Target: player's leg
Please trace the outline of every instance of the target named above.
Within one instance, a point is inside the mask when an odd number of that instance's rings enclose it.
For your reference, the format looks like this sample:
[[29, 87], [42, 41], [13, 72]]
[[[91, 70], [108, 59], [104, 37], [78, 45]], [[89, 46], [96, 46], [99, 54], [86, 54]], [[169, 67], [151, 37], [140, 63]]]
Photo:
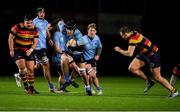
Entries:
[[64, 84], [60, 87], [60, 90], [64, 90], [62, 91], [68, 92], [66, 89], [66, 87], [70, 85], [71, 83], [71, 77], [69, 76], [70, 72], [70, 68], [71, 70], [75, 70], [78, 71], [78, 67], [74, 61], [72, 57], [73, 56], [71, 56], [67, 54], [62, 54], [61, 57], [61, 71], [63, 78], [64, 76], [64, 82], [65, 80]]
[[61, 93], [62, 92], [64, 91], [60, 88], [63, 88], [63, 84], [65, 83], [64, 77], [61, 72], [57, 71], [58, 77], [59, 75], [58, 80], [58, 86], [59, 84], [57, 91]]
[[85, 84], [85, 87], [87, 95], [92, 96], [91, 85], [90, 87], [89, 78], [87, 74], [86, 67], [86, 66], [85, 62], [82, 63], [78, 63], [79, 68], [82, 70], [85, 70], [80, 72], [80, 76], [82, 76], [84, 84]]
[[180, 64], [179, 64], [175, 66], [173, 70], [173, 74], [171, 75], [170, 84], [174, 86], [177, 80], [180, 75]]
[[72, 86], [76, 88], [80, 87], [79, 86], [79, 84], [75, 82], [76, 77], [79, 75], [74, 69], [73, 71], [72, 69], [71, 74], [69, 78], [69, 81]]
[[34, 87], [35, 78], [34, 73], [34, 60], [28, 60], [30, 61], [26, 61], [26, 65], [28, 73], [27, 77], [29, 86], [28, 93], [33, 94], [33, 93], [38, 94], [39, 94]]
[[[98, 92], [97, 95], [103, 95], [102, 88], [99, 83], [99, 79], [97, 77], [96, 72], [97, 74], [96, 67], [92, 67], [91, 64], [86, 64], [87, 72], [89, 74], [89, 78], [90, 82], [92, 82], [96, 88]], [[92, 88], [92, 87], [91, 86], [91, 88]]]
[[93, 78], [89, 76], [89, 73], [88, 75], [89, 79], [89, 83], [91, 87], [92, 94], [95, 95], [96, 93], [96, 92], [93, 87], [93, 83], [95, 85], [93, 82]]
[[42, 64], [43, 72], [45, 78], [48, 82], [48, 87], [49, 85], [50, 92], [54, 92], [55, 90], [55, 88], [52, 82], [50, 71], [50, 66], [49, 61], [47, 62]]
[[23, 75], [27, 73], [27, 71], [25, 65], [25, 61], [23, 53], [24, 55], [24, 53], [18, 50], [15, 50], [15, 54], [13, 58], [13, 59], [17, 66], [19, 70], [19, 72], [14, 74], [15, 79], [16, 81], [16, 85], [19, 87], [21, 87], [22, 74]]
[[174, 86], [178, 78], [178, 76], [177, 76], [173, 74], [172, 73], [170, 80], [170, 84]]
[[155, 83], [148, 77], [147, 77], [141, 69], [143, 66], [144, 68], [145, 63], [146, 62], [144, 62], [142, 57], [137, 57], [139, 58], [135, 57], [129, 66], [128, 70], [137, 76], [143, 79], [146, 83], [146, 89], [145, 87], [144, 92], [147, 92]]
[[62, 93], [64, 90], [65, 92], [67, 91], [62, 89], [64, 85], [63, 85], [65, 82], [63, 74], [61, 69], [61, 65], [59, 61], [58, 64], [57, 62], [55, 66], [54, 64], [55, 71], [58, 75], [59, 76], [58, 79], [58, 87], [56, 93]]
[[151, 71], [155, 80], [156, 80], [171, 92], [171, 93], [170, 97], [174, 97], [178, 96], [179, 93], [178, 92], [175, 87], [172, 86], [165, 78], [161, 76], [161, 72], [160, 71], [161, 67], [154, 67], [156, 68], [151, 68]]
[[25, 62], [25, 59], [17, 59], [16, 62], [15, 62], [19, 70], [20, 77], [22, 78], [24, 88], [24, 92], [27, 93], [28, 92], [28, 88], [27, 77], [27, 70]]
[[41, 65], [43, 72], [44, 77], [48, 82], [48, 84], [50, 92], [54, 92], [55, 90], [55, 88], [51, 78], [50, 66], [49, 62], [49, 58], [47, 56], [46, 49], [43, 49], [39, 50], [35, 50], [35, 53], [36, 63], [39, 63]]
[[17, 86], [20, 87], [21, 87], [21, 83], [22, 77], [21, 79], [20, 73], [15, 73], [14, 76], [16, 83]]
[[64, 54], [61, 56], [61, 68], [63, 76], [64, 76], [65, 82], [69, 82], [69, 73], [70, 75], [69, 70], [69, 66], [72, 61], [73, 63], [73, 60], [71, 56]]

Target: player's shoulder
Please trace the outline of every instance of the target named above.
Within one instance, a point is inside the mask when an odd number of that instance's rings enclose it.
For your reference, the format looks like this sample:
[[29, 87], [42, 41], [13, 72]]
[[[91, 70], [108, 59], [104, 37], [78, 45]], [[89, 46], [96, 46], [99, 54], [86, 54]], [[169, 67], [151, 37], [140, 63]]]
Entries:
[[65, 36], [62, 32], [58, 31], [56, 31], [53, 36], [55, 37], [59, 37], [60, 38]]
[[39, 20], [37, 16], [36, 18], [33, 19], [33, 23], [35, 23]]
[[83, 35], [82, 38], [88, 38], [88, 36], [87, 35]]
[[74, 32], [74, 34], [82, 34], [80, 30], [77, 28], [76, 28]]
[[25, 28], [24, 23], [18, 23], [20, 24], [16, 24], [15, 27], [20, 28], [24, 28], [24, 26]]
[[101, 38], [97, 35], [96, 34], [94, 38], [99, 40]]

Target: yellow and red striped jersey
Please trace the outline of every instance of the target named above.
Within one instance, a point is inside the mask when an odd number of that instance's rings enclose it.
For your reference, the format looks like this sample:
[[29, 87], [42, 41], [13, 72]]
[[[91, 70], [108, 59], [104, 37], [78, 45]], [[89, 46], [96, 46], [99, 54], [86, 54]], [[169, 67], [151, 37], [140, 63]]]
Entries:
[[147, 54], [153, 53], [158, 51], [158, 47], [156, 45], [152, 44], [152, 42], [148, 39], [146, 38], [141, 34], [137, 32], [135, 32], [129, 39], [129, 45], [131, 45], [136, 46], [138, 50], [142, 53]]
[[14, 49], [19, 49], [25, 51], [29, 49], [29, 47], [30, 49], [33, 43], [33, 39], [35, 38], [38, 38], [38, 30], [34, 27], [31, 29], [27, 29], [24, 25], [23, 23], [18, 23], [20, 24], [17, 24], [11, 28], [11, 32], [14, 36], [15, 34], [14, 45]]

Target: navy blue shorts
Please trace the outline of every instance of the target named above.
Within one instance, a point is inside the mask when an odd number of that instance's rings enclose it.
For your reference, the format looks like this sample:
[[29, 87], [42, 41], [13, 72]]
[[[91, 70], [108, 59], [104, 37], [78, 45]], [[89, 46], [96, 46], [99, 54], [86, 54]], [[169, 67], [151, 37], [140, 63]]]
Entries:
[[76, 54], [68, 53], [71, 57], [72, 55], [73, 60], [77, 63], [84, 63], [85, 61], [83, 54]]
[[162, 66], [161, 65], [160, 58], [160, 54], [157, 52], [153, 53], [153, 54], [149, 56], [143, 55], [145, 54], [140, 53], [136, 55], [136, 58], [140, 60], [148, 63], [151, 68], [154, 68]]
[[92, 67], [96, 67], [97, 65], [96, 60], [95, 59], [92, 59], [84, 61], [88, 63], [86, 64], [91, 64]]
[[13, 60], [15, 61], [19, 59], [25, 59], [26, 61], [30, 61], [35, 60], [34, 53], [33, 51], [30, 56], [27, 56], [25, 51], [19, 50], [14, 50], [14, 55]]
[[46, 64], [49, 60], [48, 56], [47, 55], [47, 50], [45, 49], [42, 49], [38, 50], [34, 50], [35, 55], [35, 59], [38, 63], [42, 64]]

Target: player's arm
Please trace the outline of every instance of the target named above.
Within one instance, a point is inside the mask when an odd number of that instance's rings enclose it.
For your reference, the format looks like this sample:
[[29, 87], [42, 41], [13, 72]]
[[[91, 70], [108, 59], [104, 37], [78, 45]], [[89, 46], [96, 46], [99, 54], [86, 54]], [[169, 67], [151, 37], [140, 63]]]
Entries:
[[115, 47], [114, 50], [122, 54], [122, 55], [132, 57], [134, 53], [136, 46], [129, 45], [128, 50], [124, 50], [119, 47]]
[[[62, 44], [65, 44], [63, 42], [65, 41], [60, 41], [60, 42], [59, 44], [59, 38], [63, 38], [64, 37], [59, 36], [57, 32], [55, 32], [53, 36], [54, 48], [56, 53], [62, 54], [63, 53], [61, 47], [58, 47]], [[63, 39], [60, 39], [61, 40]]]
[[33, 43], [31, 47], [33, 50], [35, 49], [38, 43], [38, 38], [34, 38]]
[[49, 29], [46, 29], [47, 37], [48, 42], [52, 47], [54, 43], [53, 42], [51, 38], [51, 34]]
[[77, 36], [76, 34], [76, 38], [79, 39], [77, 41], [77, 45], [75, 49], [73, 50], [79, 51], [83, 51], [85, 43], [86, 43], [84, 39], [85, 38], [83, 38], [81, 33], [80, 32]]
[[48, 29], [46, 29], [47, 37], [48, 40], [52, 39], [51, 38], [50, 30]]
[[9, 35], [8, 41], [10, 53], [11, 57], [15, 56], [14, 55], [14, 42], [15, 34], [14, 36], [11, 32]]
[[27, 56], [31, 55], [31, 54], [36, 47], [38, 43], [38, 38], [34, 38], [33, 41], [33, 43], [30, 49], [27, 50], [26, 53]]
[[98, 36], [98, 46], [96, 50], [96, 54], [94, 58], [97, 62], [98, 61], [102, 52], [102, 44], [100, 39], [99, 38]]
[[54, 45], [55, 52], [61, 54], [63, 53], [62, 50], [56, 42]]
[[77, 46], [81, 46], [85, 45], [85, 41], [82, 34], [79, 30], [75, 30], [74, 34], [75, 32], [74, 37], [75, 38], [77, 42]]
[[100, 48], [97, 48], [95, 57], [93, 58], [97, 61], [98, 61], [100, 56], [102, 52], [102, 47], [98, 47]]

